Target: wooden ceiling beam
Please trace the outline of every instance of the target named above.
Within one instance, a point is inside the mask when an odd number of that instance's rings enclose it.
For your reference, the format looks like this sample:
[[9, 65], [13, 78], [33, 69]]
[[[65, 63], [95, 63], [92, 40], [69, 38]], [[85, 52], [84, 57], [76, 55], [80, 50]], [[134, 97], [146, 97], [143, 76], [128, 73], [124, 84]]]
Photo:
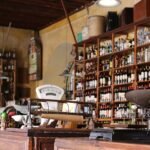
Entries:
[[56, 0], [55, 1], [55, 2], [53, 2], [49, 0], [50, 1], [47, 0], [46, 2], [39, 0], [32, 0], [28, 1], [28, 0], [27, 1], [15, 0], [7, 0], [7, 2], [13, 3], [11, 2], [21, 5], [25, 5], [29, 7], [41, 7], [39, 8], [43, 7], [45, 10], [45, 8], [48, 9], [63, 10], [63, 9], [59, 3], [57, 3], [56, 4]]
[[36, 15], [40, 17], [41, 16], [45, 17], [55, 15], [53, 16], [58, 16], [62, 15], [63, 11], [64, 10], [60, 11], [57, 11], [57, 12], [52, 9], [48, 9], [50, 8], [46, 9], [41, 7], [37, 8], [39, 7], [27, 7], [29, 6], [13, 3], [1, 3], [0, 1], [0, 11], [16, 12], [18, 13], [16, 14], [20, 13], [24, 13], [28, 15]]
[[[13, 26], [27, 29], [27, 28], [32, 29], [42, 29], [42, 28], [57, 22], [66, 17], [61, 3], [61, 0], [24, 0], [26, 1], [20, 0], [0, 0], [0, 25], [3, 25], [8, 26], [9, 22], [11, 21]], [[64, 0], [65, 6], [68, 13], [68, 15], [70, 15], [84, 8], [85, 4], [94, 1], [92, 0]]]
[[[29, 20], [28, 21], [28, 17], [24, 18], [21, 16], [17, 18], [13, 17], [13, 18], [10, 16], [9, 15], [1, 16], [1, 15], [0, 13], [0, 17], [1, 19], [0, 20], [7, 20], [10, 22], [14, 22], [13, 21], [15, 22], [19, 20], [20, 22], [25, 23], [27, 22], [33, 24], [44, 24], [49, 20], [47, 19], [43, 19], [45, 18], [41, 19], [36, 19], [32, 18]], [[55, 20], [55, 18], [51, 19], [54, 20]]]
[[[37, 30], [35, 29], [39, 30], [38, 29], [37, 25], [31, 25], [30, 23], [26, 24], [18, 22], [14, 22], [13, 24], [12, 22], [12, 27], [17, 28], [27, 29], [32, 30]], [[5, 21], [4, 23], [4, 21], [0, 21], [0, 26], [8, 27], [7, 26], [9, 25], [9, 21]]]

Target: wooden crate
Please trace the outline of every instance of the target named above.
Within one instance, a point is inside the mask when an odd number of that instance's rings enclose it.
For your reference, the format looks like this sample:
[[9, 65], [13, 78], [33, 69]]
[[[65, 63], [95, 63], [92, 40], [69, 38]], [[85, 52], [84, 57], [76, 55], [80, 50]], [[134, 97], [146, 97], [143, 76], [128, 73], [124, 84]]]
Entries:
[[141, 1], [137, 3], [134, 7], [134, 22], [141, 20], [145, 18], [150, 17], [150, 0], [141, 0]]

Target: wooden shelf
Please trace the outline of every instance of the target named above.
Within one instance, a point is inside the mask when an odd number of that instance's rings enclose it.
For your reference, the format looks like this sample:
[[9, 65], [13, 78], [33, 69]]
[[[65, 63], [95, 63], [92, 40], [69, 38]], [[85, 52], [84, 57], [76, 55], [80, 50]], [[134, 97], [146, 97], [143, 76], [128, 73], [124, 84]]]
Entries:
[[112, 118], [115, 120], [122, 120], [120, 121], [127, 120], [131, 120], [131, 118]]
[[124, 54], [134, 50], [134, 48], [127, 48], [129, 49], [125, 49], [121, 51], [117, 51], [113, 53], [113, 55]]
[[90, 62], [97, 61], [97, 56], [96, 58], [86, 59], [85, 58], [85, 62]]
[[131, 64], [132, 65], [128, 65], [121, 67], [114, 68], [114, 70], [121, 70], [131, 68], [135, 68], [135, 65]]
[[108, 101], [110, 102], [100, 102], [97, 104], [102, 105], [105, 104], [103, 105], [108, 104], [112, 104], [112, 101]]
[[141, 63], [138, 63], [137, 66], [148, 65], [150, 65], [150, 62], [145, 62]]
[[[150, 62], [145, 62], [137, 64], [137, 52], [138, 54], [140, 48], [145, 47], [149, 47], [150, 43], [148, 43], [138, 46], [137, 43], [138, 39], [137, 38], [137, 31], [139, 26], [148, 25], [150, 26], [150, 16], [146, 19], [142, 20], [135, 23], [132, 23], [124, 26], [102, 34], [102, 35], [91, 38], [80, 43], [79, 42], [79, 47], [82, 46], [83, 54], [84, 58], [86, 58], [86, 47], [90, 45], [90, 44], [94, 44], [98, 51], [98, 56], [95, 58], [87, 60], [86, 59], [81, 62], [84, 71], [88, 70], [89, 71], [85, 74], [84, 79], [89, 76], [94, 76], [97, 81], [97, 86], [96, 88], [88, 89], [85, 90], [86, 86], [86, 81], [89, 81], [87, 80], [82, 80], [84, 88], [84, 91], [82, 91], [83, 95], [83, 99], [85, 100], [85, 96], [90, 95], [94, 90], [94, 94], [96, 94], [97, 98], [96, 104], [95, 106], [97, 121], [122, 121], [126, 120], [127, 121], [131, 119], [127, 118], [113, 118], [115, 111], [115, 105], [122, 104], [120, 103], [125, 103], [125, 105], [129, 102], [127, 101], [115, 101], [115, 89], [120, 89], [128, 86], [130, 91], [130, 88], [135, 89], [139, 86], [143, 84], [144, 85], [140, 87], [146, 86], [145, 87], [149, 85], [150, 81], [138, 81], [138, 72], [140, 68], [141, 67], [150, 65]], [[125, 49], [121, 51], [115, 51], [115, 43], [116, 38], [120, 38], [119, 36], [125, 35], [126, 37], [129, 33], [134, 34], [134, 37], [135, 43], [134, 47]], [[115, 84], [115, 78], [116, 72], [120, 71], [118, 70], [122, 71], [126, 70], [129, 71], [133, 71], [135, 79], [134, 82], [129, 83]], [[112, 112], [112, 118], [98, 118], [99, 116], [99, 112], [102, 108], [99, 106], [104, 104], [109, 104], [113, 107], [110, 107]], [[111, 89], [112, 99], [113, 97], [112, 102], [100, 102], [101, 91], [102, 91], [108, 88]], [[103, 53], [100, 53], [100, 48], [101, 44], [103, 45], [112, 44], [112, 52], [107, 54], [101, 55]], [[108, 74], [111, 80], [111, 85], [109, 86], [101, 86], [100, 83], [100, 78], [103, 77], [108, 76]], [[125, 66], [117, 67], [117, 63], [120, 64], [126, 64], [121, 62], [123, 61], [127, 61], [128, 63], [132, 61], [127, 60], [130, 59], [127, 54], [131, 54], [132, 52], [134, 56], [133, 59], [134, 59], [133, 64], [129, 64]], [[91, 73], [92, 69], [91, 71], [86, 68], [86, 62], [93, 62], [94, 60], [94, 66], [91, 67], [95, 68], [95, 73]], [[103, 68], [107, 68], [109, 67], [109, 63], [110, 59], [112, 62], [112, 66], [114, 67], [107, 70], [102, 70]], [[110, 43], [107, 43], [107, 39], [108, 40], [111, 40]], [[102, 43], [102, 42], [106, 42], [106, 43]], [[124, 58], [121, 56], [125, 56]], [[118, 62], [116, 61], [118, 58]], [[106, 67], [103, 65], [107, 65]], [[74, 93], [76, 94], [76, 90]], [[104, 63], [101, 62], [103, 61]]]
[[83, 60], [75, 60], [75, 63], [77, 64], [81, 64], [86, 61]]
[[85, 89], [85, 93], [87, 91], [96, 91], [96, 88], [92, 88], [88, 89]]
[[150, 46], [150, 43], [148, 43], [141, 45], [137, 46], [137, 50], [141, 48], [147, 47]]
[[103, 86], [101, 87], [100, 85], [99, 89], [111, 88], [111, 86]]
[[76, 94], [83, 93], [85, 91], [83, 90], [76, 90], [75, 92]]
[[103, 55], [98, 58], [100, 59], [108, 58], [114, 55], [113, 54], [113, 53], [108, 53], [110, 54]]
[[129, 86], [133, 84], [134, 83], [124, 83], [122, 84], [115, 84], [114, 87], [123, 86]]
[[96, 72], [92, 73], [94, 72], [90, 73], [86, 73], [85, 76], [85, 77], [90, 76], [96, 75], [95, 76], [98, 74]]
[[127, 100], [123, 101], [114, 101], [114, 103], [128, 103], [130, 101], [125, 101]]
[[112, 69], [108, 69], [110, 70], [99, 71], [99, 73], [106, 73], [112, 71]]
[[137, 81], [138, 84], [150, 83], [150, 80], [146, 80], [148, 81]]

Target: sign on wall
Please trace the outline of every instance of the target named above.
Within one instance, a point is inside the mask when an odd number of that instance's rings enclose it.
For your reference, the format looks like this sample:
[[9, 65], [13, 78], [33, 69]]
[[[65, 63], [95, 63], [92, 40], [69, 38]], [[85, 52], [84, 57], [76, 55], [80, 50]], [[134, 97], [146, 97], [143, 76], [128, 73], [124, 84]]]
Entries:
[[28, 54], [29, 58], [29, 80], [32, 81], [37, 80], [41, 80], [42, 78], [42, 47], [40, 42], [37, 41], [35, 37], [32, 37], [30, 41], [29, 50], [29, 56]]

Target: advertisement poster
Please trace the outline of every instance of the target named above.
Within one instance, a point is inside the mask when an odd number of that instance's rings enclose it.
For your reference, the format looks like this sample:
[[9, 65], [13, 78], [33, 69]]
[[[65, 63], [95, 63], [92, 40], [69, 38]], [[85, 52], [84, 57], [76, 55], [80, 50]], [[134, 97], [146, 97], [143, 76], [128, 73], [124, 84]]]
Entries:
[[42, 78], [42, 49], [40, 45], [35, 39], [35, 37], [32, 37], [30, 41], [29, 50], [29, 56], [28, 54], [29, 58], [29, 80], [32, 81], [37, 80], [41, 80]]

